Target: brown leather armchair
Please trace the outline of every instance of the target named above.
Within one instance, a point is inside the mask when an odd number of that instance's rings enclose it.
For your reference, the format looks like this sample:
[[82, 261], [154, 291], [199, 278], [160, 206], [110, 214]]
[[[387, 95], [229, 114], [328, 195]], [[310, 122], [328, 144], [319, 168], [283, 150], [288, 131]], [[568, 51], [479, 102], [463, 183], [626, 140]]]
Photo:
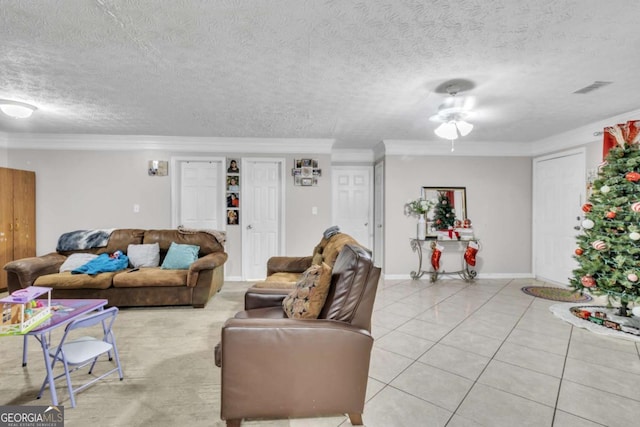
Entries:
[[[274, 304], [269, 307], [264, 307], [264, 301], [254, 304], [253, 298], [261, 299], [261, 289], [254, 295], [247, 296], [248, 303], [262, 307], [239, 312], [223, 326], [221, 343], [216, 349], [216, 364], [222, 368], [221, 418], [227, 421], [227, 426], [239, 426], [242, 418], [271, 418], [312, 417], [342, 414], [348, 414], [353, 425], [361, 425], [373, 338], [371, 334], [371, 316], [381, 269], [374, 266], [369, 253], [357, 245], [346, 245], [340, 252], [333, 268], [329, 293], [318, 319], [288, 319], [280, 303], [274, 303], [273, 295], [279, 290], [273, 290], [267, 300]], [[280, 290], [282, 300], [288, 291]]]

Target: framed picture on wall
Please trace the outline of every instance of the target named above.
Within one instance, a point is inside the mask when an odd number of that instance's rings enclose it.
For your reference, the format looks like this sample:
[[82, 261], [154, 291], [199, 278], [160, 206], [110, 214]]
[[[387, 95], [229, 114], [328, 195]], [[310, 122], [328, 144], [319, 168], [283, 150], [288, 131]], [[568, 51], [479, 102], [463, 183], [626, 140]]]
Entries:
[[237, 225], [239, 224], [239, 220], [238, 215], [239, 211], [236, 209], [227, 209], [227, 224], [230, 225]]
[[237, 160], [235, 159], [231, 159], [228, 161], [227, 172], [227, 173], [232, 174], [237, 174], [240, 172]]

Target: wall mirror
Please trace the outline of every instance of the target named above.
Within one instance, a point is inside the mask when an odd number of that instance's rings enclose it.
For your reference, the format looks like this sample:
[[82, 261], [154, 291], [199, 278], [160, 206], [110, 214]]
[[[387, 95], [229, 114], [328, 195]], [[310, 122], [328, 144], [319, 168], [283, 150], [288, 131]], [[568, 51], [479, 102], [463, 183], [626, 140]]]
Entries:
[[[437, 201], [440, 194], [446, 194], [450, 204], [454, 210], [456, 219], [463, 220], [467, 218], [466, 193], [466, 187], [422, 187], [422, 199]], [[434, 213], [433, 207], [426, 218], [432, 221]]]

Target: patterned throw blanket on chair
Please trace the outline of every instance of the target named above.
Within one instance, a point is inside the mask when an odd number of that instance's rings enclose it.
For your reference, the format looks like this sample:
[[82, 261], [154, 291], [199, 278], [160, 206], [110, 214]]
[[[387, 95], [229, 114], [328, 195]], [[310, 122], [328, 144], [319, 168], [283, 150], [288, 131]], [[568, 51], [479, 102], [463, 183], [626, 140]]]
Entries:
[[64, 233], [59, 238], [56, 250], [59, 251], [65, 251], [89, 249], [107, 246], [109, 238], [114, 229], [96, 229], [94, 230], [80, 230]]

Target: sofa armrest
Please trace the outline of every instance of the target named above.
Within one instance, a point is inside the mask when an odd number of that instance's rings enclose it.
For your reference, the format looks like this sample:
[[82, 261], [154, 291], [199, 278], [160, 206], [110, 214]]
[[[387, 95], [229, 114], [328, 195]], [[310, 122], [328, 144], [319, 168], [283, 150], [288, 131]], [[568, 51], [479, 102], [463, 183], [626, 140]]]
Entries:
[[247, 290], [244, 297], [244, 310], [249, 310], [257, 308], [273, 307], [281, 305], [283, 300], [291, 291], [286, 289], [256, 288], [251, 287]]
[[189, 268], [190, 272], [197, 272], [209, 269], [213, 269], [224, 264], [228, 258], [228, 254], [225, 252], [215, 252], [204, 256], [198, 259], [191, 264]]
[[267, 277], [274, 273], [280, 272], [301, 273], [310, 267], [312, 263], [312, 256], [300, 257], [286, 257], [278, 256], [269, 258], [267, 265]]
[[330, 413], [347, 408], [349, 413], [363, 413], [365, 395], [373, 338], [369, 332], [346, 323], [328, 320], [266, 319], [234, 319], [228, 319], [222, 329], [221, 352], [222, 397], [221, 415], [223, 419], [258, 418], [311, 416], [315, 413]]
[[66, 259], [66, 256], [54, 252], [42, 256], [25, 258], [7, 263], [4, 267], [8, 275], [8, 285], [10, 293], [22, 288], [25, 288], [32, 285], [38, 277], [48, 274], [58, 273], [60, 267]]
[[197, 286], [199, 276], [201, 272], [212, 270], [223, 265], [226, 261], [228, 257], [227, 252], [216, 252], [204, 256], [198, 259], [191, 264], [188, 271], [187, 284], [188, 287], [193, 287]]

